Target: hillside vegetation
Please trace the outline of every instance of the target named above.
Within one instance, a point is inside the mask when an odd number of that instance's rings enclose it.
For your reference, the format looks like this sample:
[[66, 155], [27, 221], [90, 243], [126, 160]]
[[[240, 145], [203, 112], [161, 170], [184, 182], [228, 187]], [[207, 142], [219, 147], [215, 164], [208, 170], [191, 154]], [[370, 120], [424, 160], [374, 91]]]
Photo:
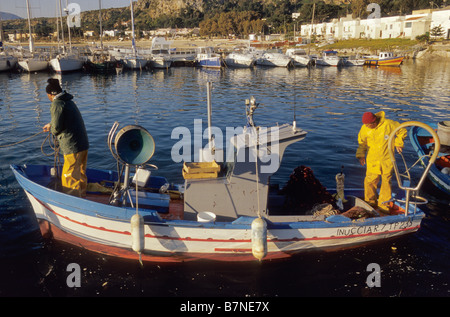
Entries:
[[[135, 26], [139, 37], [139, 31], [161, 28], [184, 28], [203, 27], [202, 35], [210, 37], [234, 35], [240, 37], [244, 37], [249, 33], [284, 33], [288, 34], [304, 23], [329, 21], [334, 18], [338, 18], [351, 14], [355, 17], [364, 18], [368, 17], [367, 4], [374, 2], [380, 4], [382, 16], [408, 14], [417, 9], [430, 8], [430, 2], [426, 0], [354, 0], [350, 1], [330, 0], [324, 1], [312, 0], [150, 0], [138, 0], [134, 5]], [[130, 7], [102, 9], [102, 22], [104, 30], [116, 29], [122, 31], [130, 29]], [[99, 10], [81, 12], [81, 27], [73, 29], [72, 36], [82, 38], [84, 30], [99, 31]], [[56, 30], [56, 18], [36, 18], [32, 20], [33, 32], [42, 38], [47, 37]], [[23, 19], [3, 21], [3, 28], [6, 33], [19, 32], [28, 33], [27, 19]], [[445, 0], [434, 0], [432, 5], [441, 6]], [[293, 20], [292, 16], [294, 12], [300, 14], [297, 19]]]

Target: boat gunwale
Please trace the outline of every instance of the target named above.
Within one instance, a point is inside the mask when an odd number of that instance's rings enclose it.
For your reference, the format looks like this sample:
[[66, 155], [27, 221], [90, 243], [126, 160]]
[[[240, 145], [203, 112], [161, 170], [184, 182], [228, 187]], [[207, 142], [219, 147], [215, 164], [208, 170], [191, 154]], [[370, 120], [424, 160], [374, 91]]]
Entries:
[[[419, 141], [418, 137], [422, 135], [419, 133], [425, 131], [425, 129], [418, 127], [413, 127], [410, 134], [410, 140], [413, 147], [417, 154], [420, 154], [420, 161], [423, 167], [425, 167], [428, 165], [429, 159], [428, 155], [424, 149], [427, 144], [434, 144], [434, 142], [427, 143], [423, 145]], [[436, 166], [434, 163], [430, 168], [428, 176], [435, 185], [437, 187], [444, 192], [450, 192], [450, 187], [444, 178], [450, 179], [450, 175], [446, 175], [442, 173]], [[437, 125], [435, 124], [428, 123], [428, 125], [434, 128], [437, 128]], [[432, 136], [427, 134], [426, 136]]]
[[[136, 212], [136, 208], [126, 207], [120, 207], [104, 204], [65, 194], [49, 188], [35, 182], [17, 165], [11, 165], [13, 172], [19, 175], [19, 178], [16, 177], [22, 188], [37, 200], [47, 209], [52, 213], [56, 213], [44, 204], [49, 204], [68, 211], [102, 219], [112, 221], [128, 222]], [[387, 224], [405, 221], [413, 221], [424, 216], [423, 211], [419, 210], [414, 213], [410, 212], [405, 218], [404, 214], [367, 218], [363, 220], [353, 220], [350, 218], [344, 219], [342, 215], [337, 221], [332, 221], [330, 217], [323, 219], [298, 221], [271, 221], [269, 214], [266, 219], [268, 230], [326, 229], [350, 227], [360, 227]], [[200, 222], [192, 220], [162, 219], [159, 215], [157, 211], [149, 209], [139, 209], [138, 211], [143, 213], [145, 225], [153, 225], [177, 227], [185, 227], [211, 229], [250, 229], [252, 221], [258, 217], [241, 216], [234, 220], [229, 222], [222, 221], [208, 222]], [[50, 191], [53, 195], [45, 195], [42, 191]], [[23, 183], [25, 182], [38, 189], [37, 191]], [[124, 214], [124, 216], [116, 217], [120, 213]], [[295, 215], [301, 219], [302, 215]], [[35, 166], [46, 166], [44, 165], [32, 165]], [[54, 199], [60, 197], [65, 199]], [[311, 215], [304, 218], [311, 218]], [[284, 216], [274, 216], [279, 218]], [[147, 219], [151, 216], [151, 220]]]

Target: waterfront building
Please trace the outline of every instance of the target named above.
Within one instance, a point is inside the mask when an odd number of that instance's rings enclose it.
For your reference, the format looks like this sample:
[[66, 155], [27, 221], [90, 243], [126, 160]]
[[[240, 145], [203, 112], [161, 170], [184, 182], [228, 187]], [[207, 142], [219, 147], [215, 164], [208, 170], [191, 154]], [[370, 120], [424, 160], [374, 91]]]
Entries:
[[418, 36], [430, 32], [433, 27], [441, 26], [444, 31], [443, 38], [450, 39], [450, 9], [440, 10], [434, 10], [428, 9], [413, 11], [412, 15], [385, 17], [369, 19], [352, 18], [350, 14], [345, 17], [322, 23], [301, 25], [301, 36], [304, 38], [318, 37], [326, 40], [333, 39], [341, 40], [344, 39], [356, 39], [360, 38], [371, 39], [380, 39], [397, 38], [414, 39]]

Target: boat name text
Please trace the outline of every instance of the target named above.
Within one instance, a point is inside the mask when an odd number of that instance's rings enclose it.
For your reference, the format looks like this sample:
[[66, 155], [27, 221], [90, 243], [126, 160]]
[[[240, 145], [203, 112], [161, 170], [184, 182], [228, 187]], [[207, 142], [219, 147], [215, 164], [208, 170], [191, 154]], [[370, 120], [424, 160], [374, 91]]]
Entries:
[[346, 236], [357, 235], [377, 233], [388, 231], [398, 230], [402, 230], [412, 226], [412, 219], [408, 217], [408, 220], [399, 222], [381, 224], [369, 226], [357, 226], [349, 228], [338, 228], [336, 235], [339, 236]]

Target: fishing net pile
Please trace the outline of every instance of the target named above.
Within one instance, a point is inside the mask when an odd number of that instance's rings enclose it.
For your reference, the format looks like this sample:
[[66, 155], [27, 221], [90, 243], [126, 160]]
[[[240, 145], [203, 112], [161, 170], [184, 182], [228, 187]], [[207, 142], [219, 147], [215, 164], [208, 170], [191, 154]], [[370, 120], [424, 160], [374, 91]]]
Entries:
[[[296, 168], [290, 176], [289, 180], [284, 188], [280, 192], [285, 195], [285, 199], [283, 207], [289, 214], [308, 214], [317, 217], [323, 216], [328, 217], [334, 215], [340, 214], [354, 220], [364, 219], [376, 216], [372, 212], [356, 206], [349, 206], [345, 204], [346, 200], [343, 198], [343, 188], [337, 188], [342, 190], [339, 196], [331, 195], [327, 190], [314, 175], [313, 171], [308, 167], [302, 165]], [[336, 204], [336, 198], [341, 198], [344, 202], [344, 210], [340, 210]]]
[[285, 195], [284, 209], [291, 211], [294, 213], [309, 211], [313, 210], [317, 205], [328, 204], [334, 204], [334, 198], [326, 189], [314, 175], [313, 171], [308, 167], [302, 165], [294, 169], [285, 187], [280, 192]]

